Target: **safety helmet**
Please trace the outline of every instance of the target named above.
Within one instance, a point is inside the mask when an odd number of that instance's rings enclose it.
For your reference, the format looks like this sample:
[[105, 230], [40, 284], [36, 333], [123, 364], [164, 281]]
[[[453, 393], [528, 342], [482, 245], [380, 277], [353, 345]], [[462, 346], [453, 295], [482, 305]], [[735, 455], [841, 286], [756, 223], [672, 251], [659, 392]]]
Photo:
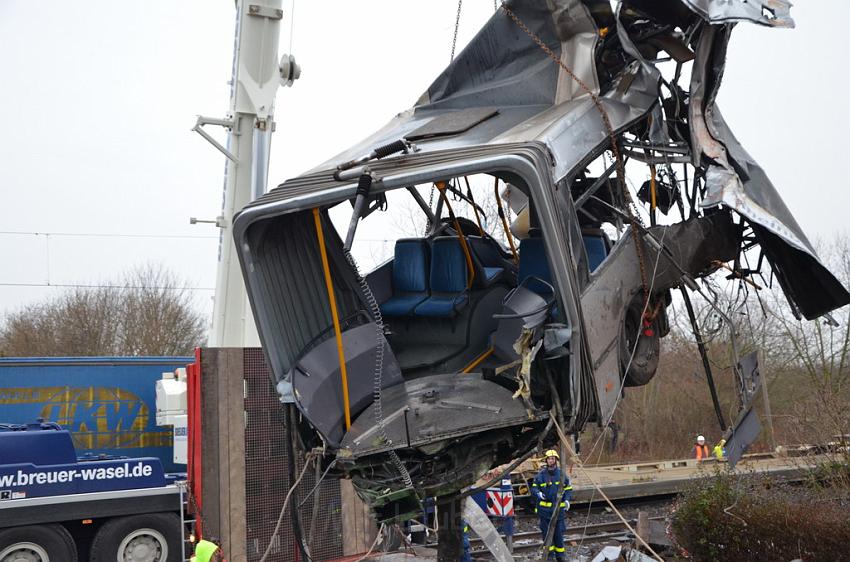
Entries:
[[697, 438], [697, 442], [701, 444], [705, 442], [705, 437], [702, 435], [698, 435]]
[[560, 460], [560, 456], [559, 456], [558, 452], [553, 449], [552, 449], [545, 451], [544, 455], [546, 458], [550, 457], [554, 457], [559, 460]]

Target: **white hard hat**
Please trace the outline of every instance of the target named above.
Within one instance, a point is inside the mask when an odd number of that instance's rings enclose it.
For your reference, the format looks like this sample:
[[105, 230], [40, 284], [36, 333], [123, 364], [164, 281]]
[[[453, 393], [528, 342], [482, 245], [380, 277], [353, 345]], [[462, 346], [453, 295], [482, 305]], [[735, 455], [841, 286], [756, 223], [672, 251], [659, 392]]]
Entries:
[[699, 435], [698, 437], [697, 435], [697, 442], [699, 442], [701, 443], [705, 442], [705, 438], [703, 435]]

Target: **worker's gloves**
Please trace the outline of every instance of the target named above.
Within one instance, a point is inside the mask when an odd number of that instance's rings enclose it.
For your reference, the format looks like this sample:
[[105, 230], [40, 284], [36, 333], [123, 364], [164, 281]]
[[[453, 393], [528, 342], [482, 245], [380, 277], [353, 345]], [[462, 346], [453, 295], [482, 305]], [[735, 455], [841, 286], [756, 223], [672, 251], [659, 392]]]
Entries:
[[564, 500], [564, 506], [563, 511], [569, 511], [571, 503], [567, 500]]
[[537, 496], [540, 501], [543, 501], [545, 498], [544, 494], [540, 491], [539, 490], [535, 493], [537, 493]]

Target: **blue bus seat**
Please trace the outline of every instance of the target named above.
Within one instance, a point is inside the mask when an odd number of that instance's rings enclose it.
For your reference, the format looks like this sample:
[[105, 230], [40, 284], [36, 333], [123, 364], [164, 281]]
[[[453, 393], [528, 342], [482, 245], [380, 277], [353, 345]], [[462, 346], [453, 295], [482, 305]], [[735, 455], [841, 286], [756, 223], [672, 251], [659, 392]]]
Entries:
[[466, 257], [458, 237], [436, 237], [432, 243], [432, 251], [429, 281], [430, 281], [431, 296], [415, 308], [414, 313], [419, 316], [438, 317], [452, 317], [468, 303], [467, 284], [468, 275]]
[[[524, 282], [528, 277], [533, 277], [551, 284], [551, 273], [545, 251], [543, 238], [537, 237], [521, 239], [519, 247], [519, 265], [518, 278], [520, 283]], [[546, 296], [551, 295], [551, 288], [533, 280], [525, 284], [527, 288], [542, 296]]]
[[595, 271], [607, 256], [608, 250], [604, 236], [595, 234], [583, 233], [582, 236], [588, 259], [588, 267], [591, 272]]
[[423, 239], [399, 239], [395, 244], [392, 276], [393, 296], [380, 305], [382, 315], [391, 316], [405, 316], [413, 314], [414, 309], [428, 298], [429, 250], [427, 242]]

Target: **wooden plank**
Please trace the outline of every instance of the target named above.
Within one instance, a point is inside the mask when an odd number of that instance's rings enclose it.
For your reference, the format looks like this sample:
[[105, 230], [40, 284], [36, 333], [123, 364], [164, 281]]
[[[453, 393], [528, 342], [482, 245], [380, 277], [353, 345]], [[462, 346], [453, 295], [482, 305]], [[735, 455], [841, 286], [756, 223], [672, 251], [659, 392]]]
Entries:
[[247, 537], [245, 499], [245, 451], [243, 365], [243, 348], [205, 348], [202, 356], [204, 383], [201, 390], [203, 423], [202, 450], [203, 460], [204, 536], [214, 536], [220, 539], [224, 553], [230, 562], [247, 562]]
[[358, 525], [355, 510], [351, 509], [352, 501], [352, 497], [354, 494], [353, 486], [349, 480], [340, 480], [341, 502], [342, 525], [343, 541], [343, 552], [344, 556], [350, 556], [366, 550], [358, 550], [360, 539], [357, 532]]
[[201, 448], [202, 466], [201, 484], [203, 506], [202, 511], [203, 537], [215, 536], [220, 537], [221, 529], [220, 515], [221, 511], [220, 498], [218, 493], [220, 482], [218, 404], [218, 393], [217, 382], [219, 349], [205, 348], [202, 354], [202, 383], [200, 388], [201, 400], [200, 406], [202, 422]]
[[245, 499], [246, 495], [245, 476], [245, 425], [244, 402], [244, 350], [240, 348], [227, 349], [221, 374], [223, 379], [223, 391], [222, 402], [226, 404], [226, 414], [221, 420], [227, 435], [226, 446], [223, 442], [222, 447], [227, 449], [227, 476], [228, 510], [227, 514], [229, 530], [228, 537], [227, 560], [234, 562], [247, 562], [247, 532]]
[[342, 539], [344, 556], [349, 556], [366, 552], [372, 544], [377, 534], [377, 527], [367, 507], [357, 495], [350, 480], [340, 480], [340, 486], [342, 521]]
[[227, 417], [228, 401], [226, 383], [228, 373], [231, 366], [233, 353], [231, 349], [217, 349], [215, 359], [215, 378], [213, 382], [216, 399], [216, 418], [215, 423], [218, 429], [218, 475], [219, 479], [216, 492], [219, 497], [219, 537], [221, 541], [223, 551], [229, 556], [231, 552], [230, 543], [230, 519], [229, 472], [228, 468], [229, 456], [228, 444], [229, 438], [229, 429], [226, 423]]

